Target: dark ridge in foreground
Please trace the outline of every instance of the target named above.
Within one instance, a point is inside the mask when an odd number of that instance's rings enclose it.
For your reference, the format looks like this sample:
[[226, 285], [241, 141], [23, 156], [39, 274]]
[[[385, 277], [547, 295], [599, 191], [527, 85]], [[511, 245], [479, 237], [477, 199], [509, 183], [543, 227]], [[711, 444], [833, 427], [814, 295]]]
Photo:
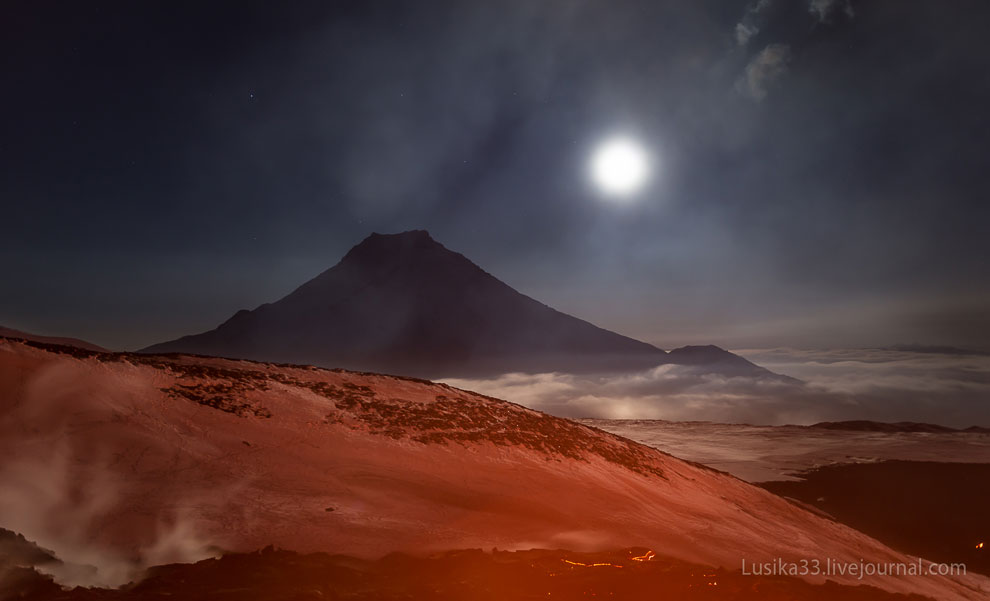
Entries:
[[692, 600], [831, 601], [924, 601], [927, 597], [889, 593], [869, 586], [842, 586], [830, 581], [817, 586], [792, 577], [753, 576], [654, 556], [650, 550], [637, 548], [607, 553], [583, 553], [555, 550], [536, 550], [512, 552], [469, 550], [447, 552], [423, 558], [394, 553], [374, 562], [321, 553], [304, 555], [269, 547], [259, 552], [229, 555], [192, 564], [174, 564], [150, 568], [144, 580], [116, 589], [63, 589], [31, 568], [12, 568], [0, 577], [0, 595], [25, 601], [146, 601], [166, 599], [226, 601], [325, 601], [329, 600], [394, 601], [528, 601], [538, 599], [620, 599], [628, 601], [667, 599]]
[[894, 433], [898, 432], [913, 433], [951, 433], [955, 432], [968, 433], [990, 433], [990, 428], [978, 426], [971, 426], [967, 428], [960, 429], [935, 424], [912, 422], [880, 422], [865, 420], [851, 420], [835, 422], [819, 422], [808, 427], [813, 428], [846, 431], [860, 431]]
[[804, 480], [764, 482], [758, 485], [774, 493], [801, 501], [903, 552], [944, 563], [963, 562], [969, 571], [990, 575], [990, 514], [987, 509], [990, 498], [990, 464], [895, 461], [830, 465], [795, 474]]
[[22, 534], [0, 527], [0, 572], [12, 565], [22, 565], [33, 566], [59, 562], [53, 551], [38, 546], [35, 542], [27, 540]]

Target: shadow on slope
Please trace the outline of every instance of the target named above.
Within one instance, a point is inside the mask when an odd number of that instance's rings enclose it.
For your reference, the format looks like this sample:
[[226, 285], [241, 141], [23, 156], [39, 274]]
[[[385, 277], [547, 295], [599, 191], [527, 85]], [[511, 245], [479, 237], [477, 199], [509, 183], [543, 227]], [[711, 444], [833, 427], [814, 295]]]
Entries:
[[879, 463], [829, 465], [797, 474], [803, 480], [763, 482], [758, 485], [779, 495], [799, 500], [829, 514], [838, 520], [901, 551], [943, 563], [964, 562], [969, 571], [990, 575], [990, 515], [987, 510], [990, 493], [990, 464], [952, 463], [909, 461], [887, 461]]

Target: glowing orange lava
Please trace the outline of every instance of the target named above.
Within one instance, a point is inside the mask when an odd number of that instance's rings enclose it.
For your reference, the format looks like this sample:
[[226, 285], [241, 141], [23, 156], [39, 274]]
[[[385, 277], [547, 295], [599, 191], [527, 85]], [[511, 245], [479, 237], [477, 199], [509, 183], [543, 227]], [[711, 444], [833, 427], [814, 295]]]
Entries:
[[655, 552], [649, 550], [648, 552], [640, 556], [630, 558], [635, 561], [648, 561], [652, 560], [655, 556]]
[[565, 559], [561, 559], [562, 562], [572, 565], [576, 566], [587, 567], [607, 567], [622, 568], [625, 566], [604, 562], [606, 563], [595, 563], [589, 564], [578, 562], [573, 561]]

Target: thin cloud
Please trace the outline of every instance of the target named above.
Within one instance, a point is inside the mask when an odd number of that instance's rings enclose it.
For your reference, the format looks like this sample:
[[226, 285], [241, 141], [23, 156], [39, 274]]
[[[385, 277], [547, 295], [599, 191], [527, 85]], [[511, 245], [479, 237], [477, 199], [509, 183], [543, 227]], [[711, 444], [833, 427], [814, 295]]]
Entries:
[[771, 5], [771, 0], [759, 0], [758, 2], [748, 7], [744, 15], [735, 28], [735, 35], [737, 43], [741, 46], [745, 46], [754, 36], [758, 34], [762, 26], [760, 15], [766, 11]]
[[735, 33], [737, 43], [741, 46], [745, 46], [751, 38], [759, 32], [759, 28], [754, 25], [741, 22], [736, 24]]
[[824, 23], [830, 22], [832, 18], [836, 13], [841, 12], [849, 18], [854, 17], [854, 12], [850, 0], [810, 0], [808, 5], [809, 13], [816, 18], [817, 22]]
[[761, 101], [766, 97], [770, 86], [788, 71], [788, 67], [791, 57], [790, 47], [785, 44], [770, 44], [758, 53], [746, 66], [744, 74], [736, 83], [736, 91], [757, 102]]

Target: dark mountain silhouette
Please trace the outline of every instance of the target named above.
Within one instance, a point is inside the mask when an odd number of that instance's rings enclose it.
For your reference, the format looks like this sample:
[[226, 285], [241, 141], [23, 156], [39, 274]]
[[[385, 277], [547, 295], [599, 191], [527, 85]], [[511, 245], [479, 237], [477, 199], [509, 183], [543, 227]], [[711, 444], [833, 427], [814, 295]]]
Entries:
[[611, 332], [553, 309], [514, 290], [467, 259], [436, 242], [426, 231], [417, 230], [393, 235], [373, 234], [349, 251], [341, 261], [280, 300], [251, 311], [242, 310], [214, 330], [154, 345], [141, 351], [155, 353], [178, 352], [287, 363], [306, 364], [427, 377], [477, 376], [517, 371], [603, 371], [641, 369], [672, 362], [701, 366], [708, 364], [733, 371], [767, 371], [716, 347], [685, 347], [669, 354], [657, 347]]
[[990, 351], [938, 345], [925, 345], [913, 343], [915, 344], [898, 344], [888, 347], [881, 348], [884, 350], [929, 354], [960, 355], [990, 356]]
[[821, 422], [813, 424], [808, 428], [851, 431], [894, 433], [898, 432], [913, 433], [947, 433], [958, 432], [981, 433], [990, 433], [990, 428], [978, 426], [972, 426], [962, 429], [929, 423], [907, 422], [880, 422], [865, 420], [850, 420], [834, 422]]
[[702, 346], [687, 346], [674, 349], [667, 353], [666, 363], [689, 366], [701, 371], [714, 372], [729, 376], [771, 376], [777, 379], [797, 382], [798, 380], [771, 372], [755, 364], [740, 356], [713, 345], [704, 345]]

